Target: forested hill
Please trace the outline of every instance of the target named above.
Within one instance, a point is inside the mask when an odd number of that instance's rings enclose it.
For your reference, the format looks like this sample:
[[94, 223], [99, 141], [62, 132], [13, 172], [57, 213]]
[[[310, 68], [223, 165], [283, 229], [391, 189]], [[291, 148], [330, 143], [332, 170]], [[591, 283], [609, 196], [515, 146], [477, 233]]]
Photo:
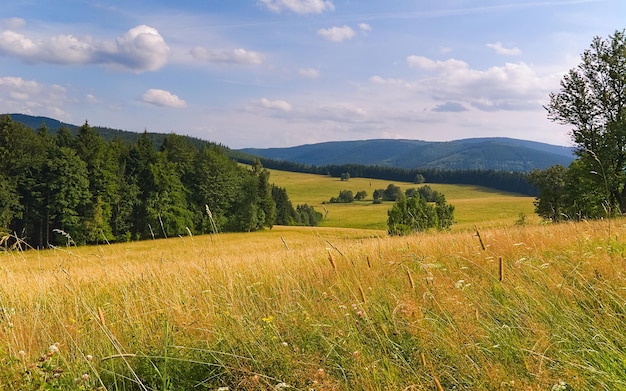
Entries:
[[415, 140], [395, 140], [387, 139], [352, 141], [329, 142], [285, 148], [256, 149], [252, 148], [242, 149], [238, 151], [268, 159], [319, 166], [353, 164], [382, 166], [408, 169], [467, 170], [491, 170], [521, 172], [526, 172], [536, 169], [543, 169], [557, 164], [568, 166], [574, 157], [571, 148], [508, 138], [475, 138], [444, 142], [430, 142]]
[[250, 168], [243, 167], [227, 156], [222, 148], [210, 143], [199, 146], [191, 142], [189, 138], [173, 134], [163, 135], [162, 144], [155, 145], [147, 133], [137, 134], [134, 142], [125, 142], [118, 138], [108, 141], [95, 129], [84, 123], [73, 135], [67, 126], [62, 126], [54, 133], [39, 124], [37, 130], [15, 121], [9, 115], [0, 115], [0, 246], [6, 246], [8, 242], [25, 246], [44, 247], [68, 243], [91, 243], [121, 241], [227, 231], [251, 231], [278, 224], [314, 225], [322, 214], [305, 205], [292, 206], [284, 189], [277, 188], [269, 183], [269, 172], [256, 163]]
[[[97, 126], [89, 126], [94, 130], [106, 141], [112, 141], [117, 138], [123, 142], [130, 144], [136, 142], [141, 135], [145, 134], [156, 147], [162, 145], [167, 135], [166, 133], [143, 132], [136, 132]], [[14, 122], [20, 123], [32, 129], [39, 129], [45, 126], [49, 132], [54, 134], [62, 127], [68, 129], [72, 135], [77, 135], [81, 126], [67, 123], [52, 118], [40, 116], [34, 116], [22, 114], [8, 114]], [[198, 147], [214, 144], [211, 142], [197, 138], [188, 136], [183, 136], [188, 142]]]

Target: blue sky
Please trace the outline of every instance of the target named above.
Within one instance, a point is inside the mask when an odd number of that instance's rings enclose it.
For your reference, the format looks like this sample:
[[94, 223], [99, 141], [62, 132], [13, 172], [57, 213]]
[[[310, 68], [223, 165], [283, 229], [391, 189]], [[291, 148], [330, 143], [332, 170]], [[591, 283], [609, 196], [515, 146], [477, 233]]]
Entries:
[[76, 124], [84, 123], [128, 130], [185, 134], [235, 147], [280, 147], [327, 141], [381, 138], [399, 138], [441, 141], [473, 137], [505, 136], [569, 146], [568, 128], [548, 121], [544, 108], [550, 91], [557, 91], [563, 74], [580, 63], [580, 56], [595, 36], [605, 37], [626, 26], [626, 2], [619, 0], [207, 0], [166, 1], [108, 0], [13, 0], [0, 3], [0, 112], [48, 116]]

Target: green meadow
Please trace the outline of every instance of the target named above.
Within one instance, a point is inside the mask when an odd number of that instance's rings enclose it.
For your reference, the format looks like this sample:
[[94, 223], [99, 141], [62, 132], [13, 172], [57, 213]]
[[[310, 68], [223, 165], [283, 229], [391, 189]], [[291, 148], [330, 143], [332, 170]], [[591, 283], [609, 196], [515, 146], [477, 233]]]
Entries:
[[[376, 189], [385, 189], [391, 182], [403, 190], [427, 185], [446, 196], [447, 201], [455, 206], [455, 218], [458, 223], [453, 226], [453, 230], [462, 230], [471, 229], [476, 225], [483, 227], [511, 226], [524, 214], [529, 221], [538, 221], [533, 214], [534, 208], [533, 204], [534, 198], [470, 185], [419, 184], [362, 178], [351, 178], [347, 182], [334, 177], [270, 170], [272, 181], [279, 186], [285, 187], [294, 205], [306, 203], [325, 213], [326, 217], [321, 226], [386, 230], [387, 211], [393, 202], [384, 202], [380, 204], [373, 204], [372, 195]], [[365, 190], [369, 197], [363, 201], [358, 201], [348, 204], [329, 204], [329, 199], [338, 195], [341, 190], [350, 190], [354, 192]]]
[[[450, 231], [390, 237], [385, 234], [386, 211], [390, 204], [374, 205], [370, 201], [348, 205], [322, 205], [341, 190], [368, 191], [388, 186], [388, 182], [354, 178], [345, 183], [333, 178], [272, 171], [272, 181], [288, 190], [293, 202], [328, 208], [328, 218], [321, 227], [281, 227], [258, 232], [179, 237], [159, 240], [42, 250], [0, 252], [0, 390], [79, 390], [140, 391], [220, 390], [626, 390], [626, 243], [625, 220], [540, 225], [532, 214], [532, 199], [469, 186], [431, 185], [456, 206], [457, 225]], [[516, 224], [520, 213], [529, 215], [525, 225]], [[395, 183], [404, 188], [416, 185]]]

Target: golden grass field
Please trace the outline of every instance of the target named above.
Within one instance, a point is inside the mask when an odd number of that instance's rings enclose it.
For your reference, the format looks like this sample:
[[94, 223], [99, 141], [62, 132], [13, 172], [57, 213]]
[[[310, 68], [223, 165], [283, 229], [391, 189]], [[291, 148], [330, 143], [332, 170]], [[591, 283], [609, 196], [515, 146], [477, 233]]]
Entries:
[[[87, 247], [0, 253], [0, 390], [499, 390], [626, 390], [626, 245], [626, 221], [619, 220], [552, 225], [538, 224], [514, 225], [522, 205], [532, 204], [532, 199], [451, 186], [447, 199], [457, 206], [457, 218], [467, 229], [389, 238], [384, 230], [341, 227], [279, 227], [256, 233], [201, 236]], [[274, 182], [293, 191], [294, 203], [307, 202], [314, 206], [345, 188], [346, 183], [310, 182], [301, 188], [272, 172]], [[491, 204], [507, 205], [507, 211], [497, 214]], [[355, 178], [347, 183], [355, 191], [363, 189]], [[475, 217], [462, 216], [462, 200]], [[331, 195], [322, 191], [328, 185]]]

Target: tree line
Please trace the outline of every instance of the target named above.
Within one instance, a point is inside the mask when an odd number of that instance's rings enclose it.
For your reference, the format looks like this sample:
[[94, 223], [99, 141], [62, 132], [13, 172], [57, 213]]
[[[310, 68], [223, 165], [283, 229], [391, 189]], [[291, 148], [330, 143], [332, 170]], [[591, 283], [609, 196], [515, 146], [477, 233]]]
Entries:
[[247, 168], [241, 166], [224, 154], [224, 148], [217, 145], [192, 143], [184, 136], [172, 134], [165, 136], [161, 146], [155, 146], [147, 133], [141, 134], [132, 144], [117, 138], [107, 141], [86, 122], [75, 135], [63, 127], [52, 135], [44, 125], [36, 130], [12, 120], [10, 116], [4, 114], [0, 119], [0, 229], [18, 239], [39, 248], [71, 242], [78, 244], [123, 241], [221, 231], [252, 231], [278, 224], [316, 225], [322, 215], [306, 205], [293, 207], [284, 189], [274, 187], [269, 181], [269, 172], [258, 162]]
[[[447, 170], [423, 168], [408, 169], [385, 166], [350, 164], [317, 166], [263, 158], [259, 158], [264, 167], [278, 170], [323, 175], [328, 175], [339, 178], [345, 178], [356, 177], [387, 180], [392, 181], [420, 183], [424, 182], [446, 184], [464, 184], [482, 186], [504, 191], [533, 196], [537, 195], [537, 187], [532, 183], [528, 181], [528, 173], [491, 170]], [[249, 164], [253, 161], [253, 157], [236, 154], [232, 156], [240, 162]]]

